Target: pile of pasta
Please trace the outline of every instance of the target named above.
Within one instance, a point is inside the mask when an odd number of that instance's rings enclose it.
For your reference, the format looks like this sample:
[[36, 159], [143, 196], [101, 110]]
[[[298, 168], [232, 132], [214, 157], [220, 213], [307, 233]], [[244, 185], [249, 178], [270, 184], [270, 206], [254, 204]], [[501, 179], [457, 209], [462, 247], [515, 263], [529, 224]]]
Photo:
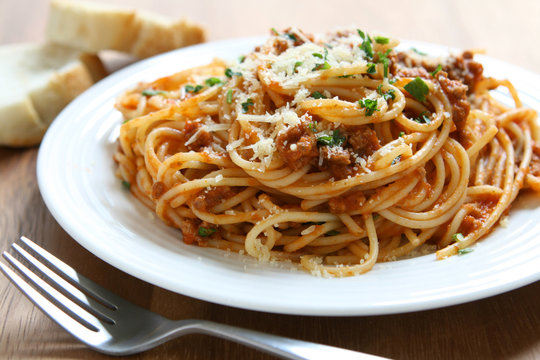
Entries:
[[[114, 158], [118, 165], [117, 174], [132, 193], [169, 225], [181, 229], [184, 243], [245, 253], [262, 261], [288, 260], [319, 276], [350, 276], [368, 272], [375, 264], [436, 250], [437, 259], [472, 251], [471, 246], [494, 228], [524, 187], [540, 192], [540, 132], [534, 110], [523, 107], [511, 82], [484, 76], [483, 69], [471, 52], [434, 58], [415, 50], [396, 51], [398, 41], [384, 36], [373, 36], [355, 28], [315, 37], [293, 28], [279, 32], [274, 29], [266, 42], [232, 63], [220, 60], [139, 85], [123, 94], [115, 104], [124, 117]], [[494, 99], [489, 91], [500, 87], [507, 88], [515, 104], [504, 104]]]

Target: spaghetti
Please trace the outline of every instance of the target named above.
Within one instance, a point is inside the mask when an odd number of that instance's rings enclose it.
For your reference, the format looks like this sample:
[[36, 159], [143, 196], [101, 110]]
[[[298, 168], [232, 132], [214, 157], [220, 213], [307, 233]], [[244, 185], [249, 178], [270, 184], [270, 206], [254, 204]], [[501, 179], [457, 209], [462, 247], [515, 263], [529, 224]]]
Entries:
[[[116, 105], [126, 119], [120, 130], [118, 151], [114, 154], [119, 176], [139, 200], [154, 211], [164, 222], [182, 230], [184, 243], [243, 252], [261, 260], [289, 260], [320, 276], [351, 276], [369, 271], [376, 262], [393, 260], [435, 246], [438, 259], [469, 251], [471, 246], [495, 226], [524, 187], [540, 192], [540, 135], [535, 111], [523, 107], [511, 82], [486, 77], [471, 51], [438, 59], [409, 51], [396, 51], [397, 41], [383, 36], [371, 36], [359, 30], [340, 31], [317, 38], [293, 28], [280, 33], [274, 30], [267, 42], [233, 64], [218, 60], [137, 86], [119, 98]], [[509, 107], [495, 100], [489, 91], [501, 86], [508, 88], [516, 106]]]

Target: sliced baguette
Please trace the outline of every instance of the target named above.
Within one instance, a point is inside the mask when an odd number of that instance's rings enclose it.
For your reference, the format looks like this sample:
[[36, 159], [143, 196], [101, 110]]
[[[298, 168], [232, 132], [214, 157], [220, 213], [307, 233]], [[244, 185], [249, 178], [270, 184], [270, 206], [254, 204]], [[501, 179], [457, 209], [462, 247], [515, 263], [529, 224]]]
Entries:
[[200, 26], [185, 20], [172, 21], [164, 17], [146, 12], [127, 9], [108, 5], [82, 1], [58, 0], [52, 0], [46, 32], [48, 41], [75, 48], [85, 52], [98, 52], [104, 50], [113, 50], [128, 53], [139, 58], [148, 57], [178, 48], [202, 42], [205, 38], [205, 30]]
[[[0, 58], [2, 62], [0, 69], [0, 77], [3, 83], [0, 89], [0, 145], [17, 146], [26, 146], [38, 144], [49, 125], [63, 108], [78, 95], [94, 83], [93, 77], [84, 62], [80, 60], [81, 52], [54, 44], [43, 45], [37, 44], [16, 44], [0, 46]], [[99, 59], [86, 55], [86, 61], [95, 64]], [[100, 75], [94, 74], [96, 78]]]

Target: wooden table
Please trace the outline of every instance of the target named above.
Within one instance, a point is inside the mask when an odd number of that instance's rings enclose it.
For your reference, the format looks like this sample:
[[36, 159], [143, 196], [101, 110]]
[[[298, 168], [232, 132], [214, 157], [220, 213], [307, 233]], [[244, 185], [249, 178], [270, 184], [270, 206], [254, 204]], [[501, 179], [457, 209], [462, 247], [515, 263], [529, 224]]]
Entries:
[[[540, 358], [540, 282], [503, 294], [475, 302], [428, 311], [382, 316], [350, 317], [319, 317], [278, 315], [230, 308], [172, 293], [134, 278], [105, 263], [81, 247], [60, 228], [44, 205], [38, 189], [35, 170], [38, 147], [23, 149], [0, 148], [0, 245], [2, 250], [24, 233], [89, 277], [140, 305], [174, 319], [201, 318], [356, 350], [387, 357], [405, 359], [511, 358], [522, 359]], [[410, 2], [390, 0], [362, 2], [351, 0], [311, 1], [187, 1], [173, 0], [150, 2], [142, 0], [105, 0], [115, 4], [140, 8], [171, 16], [184, 16], [207, 25], [210, 40], [266, 34], [270, 27], [282, 28], [293, 25], [311, 32], [321, 32], [353, 24], [370, 31], [379, 30], [398, 37], [432, 42], [462, 48], [485, 48], [490, 55], [540, 73], [540, 48], [537, 43], [540, 32], [540, 1], [494, 1], [443, 0]], [[101, 358], [98, 354], [87, 349], [39, 311], [4, 277], [0, 275], [0, 358]], [[189, 335], [132, 358], [141, 359], [268, 359], [272, 357], [229, 342], [201, 335]], [[26, 0], [1, 0], [0, 5], [0, 44], [28, 41], [42, 41], [48, 6], [48, 1]]]

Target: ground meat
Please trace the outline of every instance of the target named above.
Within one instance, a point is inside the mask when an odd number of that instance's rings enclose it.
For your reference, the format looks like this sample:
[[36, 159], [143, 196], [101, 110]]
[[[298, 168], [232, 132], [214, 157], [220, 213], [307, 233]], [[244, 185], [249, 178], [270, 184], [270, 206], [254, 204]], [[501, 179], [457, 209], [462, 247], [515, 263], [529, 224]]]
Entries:
[[467, 99], [467, 86], [459, 81], [449, 79], [444, 71], [440, 71], [437, 75], [437, 79], [443, 91], [447, 96], [452, 107], [452, 114], [454, 122], [460, 131], [464, 125], [470, 110], [470, 104]]
[[165, 191], [165, 185], [163, 182], [157, 181], [159, 182], [155, 182], [152, 187], [152, 198], [155, 199], [159, 199], [161, 196]]
[[198, 227], [199, 227], [193, 219], [184, 218], [181, 223], [180, 230], [182, 231], [183, 239], [184, 243], [188, 244], [192, 244], [197, 241], [197, 243], [199, 239], [198, 232]]
[[426, 69], [422, 67], [418, 67], [406, 68], [402, 67], [404, 68], [399, 68], [396, 75], [399, 77], [411, 77], [413, 78], [418, 77], [426, 79], [430, 79], [430, 75], [429, 73]]
[[328, 146], [324, 146], [320, 148], [320, 156], [324, 159], [322, 161], [332, 165], [343, 166], [349, 165], [351, 163], [350, 158], [350, 152], [340, 146], [334, 146], [330, 147]]
[[371, 127], [364, 125], [359, 126], [352, 126], [347, 128], [348, 138], [348, 143], [357, 154], [361, 156], [368, 156], [372, 154], [377, 150], [381, 148], [380, 143], [375, 131]]
[[489, 216], [496, 205], [498, 200], [496, 197], [491, 197], [487, 196], [487, 197], [476, 202], [464, 205], [469, 211], [468, 215], [465, 216], [458, 231], [464, 235], [467, 235], [482, 226], [482, 225]]
[[[473, 60], [474, 54], [468, 50], [459, 56], [453, 56], [449, 57], [445, 64], [443, 64], [442, 70], [447, 73], [449, 79], [459, 81], [467, 86], [467, 94], [471, 94], [475, 89], [477, 83], [483, 79], [483, 66], [479, 63]], [[437, 67], [440, 63], [432, 57], [414, 56], [407, 52], [397, 52], [399, 53], [389, 55], [390, 63], [390, 73], [399, 77], [414, 77], [418, 76], [422, 78], [430, 78], [430, 75]]]
[[[284, 132], [278, 135], [276, 139], [276, 147], [279, 154], [287, 166], [295, 170], [300, 169], [309, 163], [314, 158], [318, 157], [317, 140], [314, 133], [310, 130], [305, 122], [301, 122], [299, 125], [289, 128]], [[293, 144], [296, 145], [291, 149]]]
[[228, 186], [220, 186], [216, 187], [211, 187], [199, 192], [197, 196], [193, 199], [192, 205], [197, 209], [201, 211], [208, 211], [218, 204], [224, 200], [236, 195], [237, 191]]
[[479, 63], [473, 60], [474, 53], [465, 50], [461, 56], [455, 57], [451, 57], [449, 63], [443, 67], [443, 70], [448, 73], [448, 77], [452, 80], [457, 80], [468, 86], [468, 94], [474, 92], [476, 85], [483, 77], [483, 66]]
[[529, 167], [529, 173], [534, 176], [540, 176], [540, 145], [534, 144], [533, 145], [533, 150], [531, 160]]
[[184, 143], [188, 142], [195, 133], [199, 131], [196, 140], [187, 145], [188, 150], [199, 151], [203, 148], [210, 145], [213, 141], [212, 135], [208, 132], [203, 130], [199, 130], [202, 125], [198, 122], [187, 120], [183, 129], [184, 139]]
[[329, 199], [328, 203], [330, 212], [338, 214], [341, 213], [348, 213], [357, 210], [361, 208], [365, 202], [366, 198], [362, 192], [356, 192], [354, 193], [336, 197]]
[[344, 148], [340, 146], [331, 146], [333, 147], [324, 146], [320, 148], [320, 155], [322, 159], [322, 163], [319, 167], [320, 170], [328, 171], [334, 179], [340, 180], [355, 175], [359, 170], [356, 165], [352, 164], [350, 150]]
[[289, 47], [288, 41], [284, 39], [280, 38], [278, 38], [274, 41], [273, 45], [274, 51], [276, 55], [279, 55], [286, 51]]

